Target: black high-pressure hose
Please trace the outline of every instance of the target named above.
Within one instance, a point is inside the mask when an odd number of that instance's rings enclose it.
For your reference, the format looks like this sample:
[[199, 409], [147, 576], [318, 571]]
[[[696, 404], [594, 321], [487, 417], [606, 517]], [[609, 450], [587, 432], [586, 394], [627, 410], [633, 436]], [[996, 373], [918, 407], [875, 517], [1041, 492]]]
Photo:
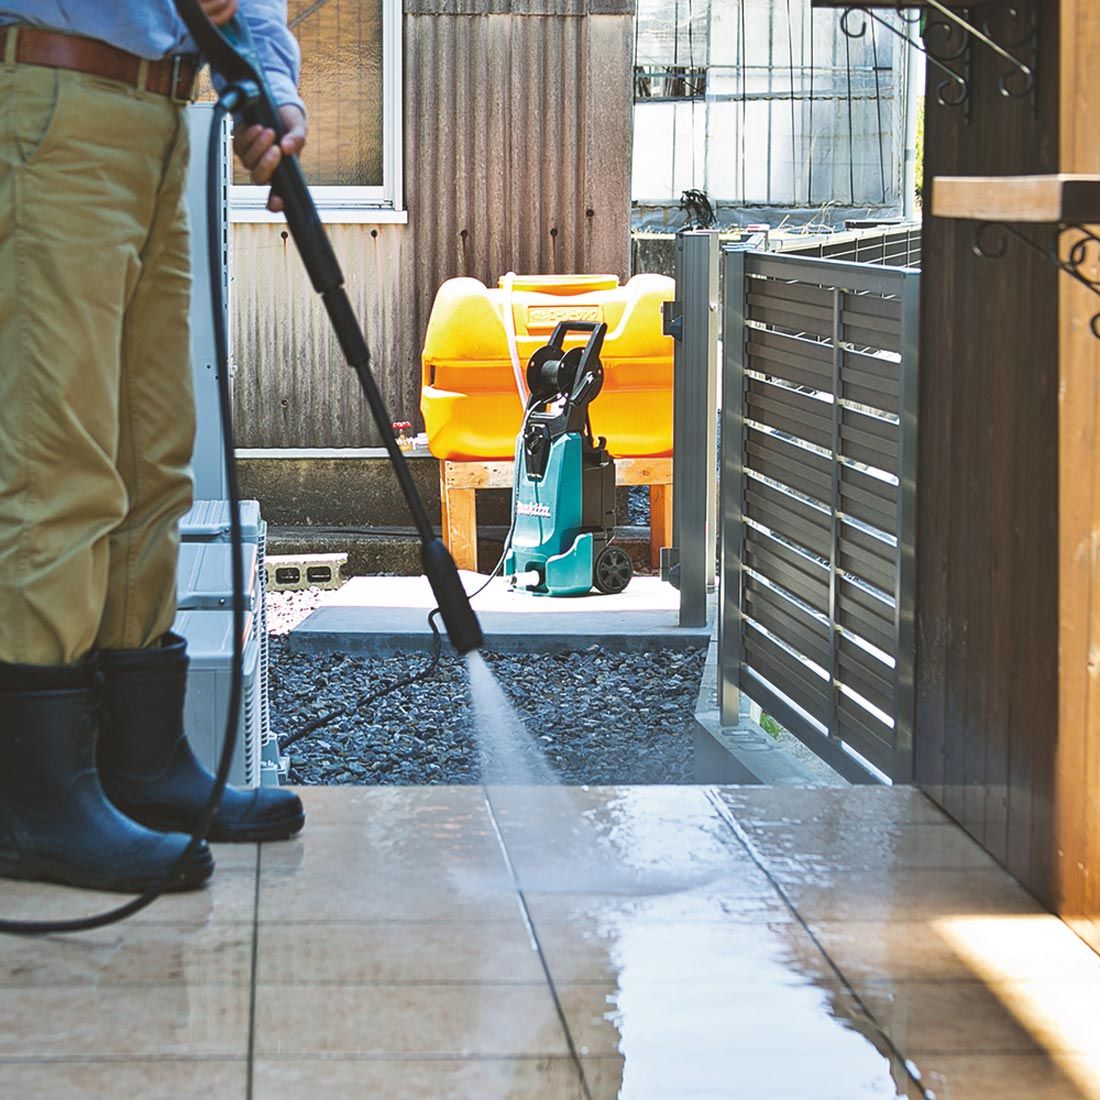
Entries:
[[[412, 478], [408, 464], [391, 430], [392, 420], [371, 371], [369, 350], [347, 293], [344, 278], [296, 157], [283, 155], [275, 171], [271, 187], [282, 202], [287, 223], [315, 291], [320, 295], [347, 363], [356, 374], [421, 541], [422, 566], [432, 588], [449, 638], [459, 654], [467, 654], [483, 645], [483, 635], [452, 558], [434, 530]], [[272, 129], [278, 141], [286, 133], [273, 94], [268, 86], [245, 23], [236, 17], [218, 29], [206, 18], [197, 0], [174, 0], [175, 6], [213, 69], [229, 83], [253, 89], [239, 115], [240, 121]]]
[[[288, 225], [316, 291], [321, 295], [345, 357], [356, 373], [422, 541], [422, 561], [451, 642], [461, 655], [479, 648], [484, 638], [452, 558], [434, 532], [403, 456], [389, 428], [392, 420], [371, 373], [369, 351], [344, 287], [343, 277], [296, 157], [282, 156], [271, 186], [283, 202]], [[225, 787], [234, 754], [243, 693], [244, 591], [239, 491], [232, 431], [227, 338], [221, 292], [220, 245], [214, 219], [210, 219], [211, 292], [217, 350], [217, 378], [230, 514], [233, 638], [231, 685], [224, 741], [211, 795], [184, 853], [160, 881], [135, 899], [101, 914], [65, 921], [0, 921], [0, 933], [31, 935], [69, 933], [95, 929], [133, 915], [157, 899], [205, 837]], [[219, 29], [207, 18], [197, 0], [174, 0], [175, 7], [207, 61], [227, 85], [214, 109], [208, 157], [208, 202], [212, 211], [220, 200], [220, 182], [214, 172], [224, 115], [231, 112], [247, 123], [260, 123], [281, 138], [285, 130], [245, 24], [236, 18]]]

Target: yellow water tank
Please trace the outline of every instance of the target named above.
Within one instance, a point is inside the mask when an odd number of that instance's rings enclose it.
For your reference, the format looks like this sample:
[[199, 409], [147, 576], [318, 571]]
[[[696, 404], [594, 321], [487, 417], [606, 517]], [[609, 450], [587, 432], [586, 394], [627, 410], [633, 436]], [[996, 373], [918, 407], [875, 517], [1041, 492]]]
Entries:
[[[617, 457], [669, 456], [672, 452], [672, 401], [673, 339], [662, 334], [661, 303], [674, 297], [674, 280], [650, 273], [633, 277], [623, 286], [615, 276], [596, 275], [526, 276], [504, 277], [493, 290], [473, 278], [456, 278], [442, 284], [429, 319], [424, 345], [421, 405], [431, 453], [445, 459], [504, 459], [512, 457], [523, 413], [509, 347], [507, 312], [510, 304], [518, 363], [523, 372], [533, 351], [546, 344], [558, 321], [602, 321], [609, 325], [601, 356], [605, 374], [604, 388], [591, 407], [592, 431], [607, 438], [610, 451]], [[583, 344], [587, 334], [569, 335], [566, 347]]]

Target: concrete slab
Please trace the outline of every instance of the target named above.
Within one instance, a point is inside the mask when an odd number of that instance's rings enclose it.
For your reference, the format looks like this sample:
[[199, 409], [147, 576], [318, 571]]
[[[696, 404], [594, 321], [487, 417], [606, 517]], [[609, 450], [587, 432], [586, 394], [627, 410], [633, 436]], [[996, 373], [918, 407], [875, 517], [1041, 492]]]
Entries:
[[[511, 590], [498, 577], [473, 601], [486, 637], [486, 647], [496, 652], [527, 653], [582, 649], [596, 643], [611, 648], [634, 651], [662, 648], [704, 648], [709, 642], [711, 627], [685, 628], [678, 627], [679, 593], [656, 577], [636, 577], [624, 593], [613, 596], [599, 594], [570, 598], [549, 598]], [[322, 606], [289, 634], [289, 648], [301, 652], [351, 651], [387, 655], [425, 647], [431, 637], [426, 614], [436, 605], [426, 578], [422, 577], [356, 577], [336, 592], [324, 594]], [[486, 582], [483, 574], [461, 573], [467, 591], [473, 593]]]

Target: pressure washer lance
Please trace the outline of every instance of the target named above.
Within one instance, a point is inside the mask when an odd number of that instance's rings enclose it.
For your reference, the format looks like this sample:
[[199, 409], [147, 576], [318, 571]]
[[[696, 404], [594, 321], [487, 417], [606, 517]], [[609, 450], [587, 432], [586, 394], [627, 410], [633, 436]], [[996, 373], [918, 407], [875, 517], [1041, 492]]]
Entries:
[[[315, 290], [321, 297], [346, 360], [357, 375], [420, 538], [422, 566], [436, 598], [448, 636], [459, 655], [481, 647], [484, 637], [450, 554], [433, 529], [409, 471], [407, 462], [392, 433], [392, 421], [370, 369], [370, 353], [344, 286], [344, 278], [296, 156], [283, 156], [273, 176], [272, 189], [283, 203], [287, 224]], [[176, 8], [214, 71], [228, 84], [247, 89], [246, 103], [236, 116], [244, 124], [258, 124], [274, 131], [277, 141], [286, 133], [246, 24], [237, 16], [219, 28], [207, 19], [197, 0], [175, 0]]]
[[[320, 294], [349, 365], [355, 370], [421, 539], [423, 565], [439, 607], [430, 616], [441, 615], [450, 640], [459, 654], [467, 654], [483, 645], [483, 636], [453, 560], [433, 529], [391, 429], [392, 420], [371, 373], [369, 350], [344, 288], [343, 276], [296, 157], [282, 156], [271, 186], [282, 200], [289, 227], [315, 290]], [[216, 219], [210, 218], [210, 280], [216, 343], [221, 430], [229, 496], [233, 601], [233, 652], [226, 729], [212, 792], [184, 853], [162, 880], [134, 899], [108, 911], [83, 918], [54, 921], [0, 920], [0, 933], [39, 935], [79, 932], [101, 927], [132, 915], [156, 901], [206, 835], [225, 788], [236, 745], [243, 692], [244, 582], [241, 548], [243, 538], [230, 409], [228, 350], [221, 297], [220, 246], [216, 231]], [[258, 123], [273, 130], [279, 140], [286, 131], [245, 23], [235, 18], [219, 29], [207, 17], [196, 0], [174, 0], [175, 7], [224, 88], [215, 106], [208, 160], [208, 205], [212, 211], [219, 200], [219, 181], [214, 170], [221, 123], [226, 113], [232, 113], [244, 124]]]

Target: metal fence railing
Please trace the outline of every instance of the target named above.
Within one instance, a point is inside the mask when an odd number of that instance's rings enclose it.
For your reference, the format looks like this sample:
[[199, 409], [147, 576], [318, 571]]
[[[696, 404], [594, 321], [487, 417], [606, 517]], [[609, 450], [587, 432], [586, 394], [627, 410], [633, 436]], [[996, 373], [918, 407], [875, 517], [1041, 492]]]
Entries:
[[779, 241], [776, 250], [782, 253], [885, 266], [919, 268], [922, 260], [922, 229], [919, 223], [891, 227], [879, 226], [829, 235], [786, 238]]
[[[731, 229], [718, 231], [719, 244], [769, 252], [897, 267], [920, 268], [922, 258], [922, 228], [919, 222], [899, 225], [879, 226], [830, 232], [789, 232], [780, 228], [772, 232]], [[676, 242], [684, 231], [649, 232], [636, 230], [631, 235], [632, 270], [635, 274], [644, 272], [675, 275]]]
[[861, 781], [879, 775], [903, 783], [912, 778], [914, 554], [919, 275], [915, 270], [733, 250], [725, 252], [721, 504], [721, 600], [719, 689], [724, 722], [735, 723], [742, 690], [847, 777]]

